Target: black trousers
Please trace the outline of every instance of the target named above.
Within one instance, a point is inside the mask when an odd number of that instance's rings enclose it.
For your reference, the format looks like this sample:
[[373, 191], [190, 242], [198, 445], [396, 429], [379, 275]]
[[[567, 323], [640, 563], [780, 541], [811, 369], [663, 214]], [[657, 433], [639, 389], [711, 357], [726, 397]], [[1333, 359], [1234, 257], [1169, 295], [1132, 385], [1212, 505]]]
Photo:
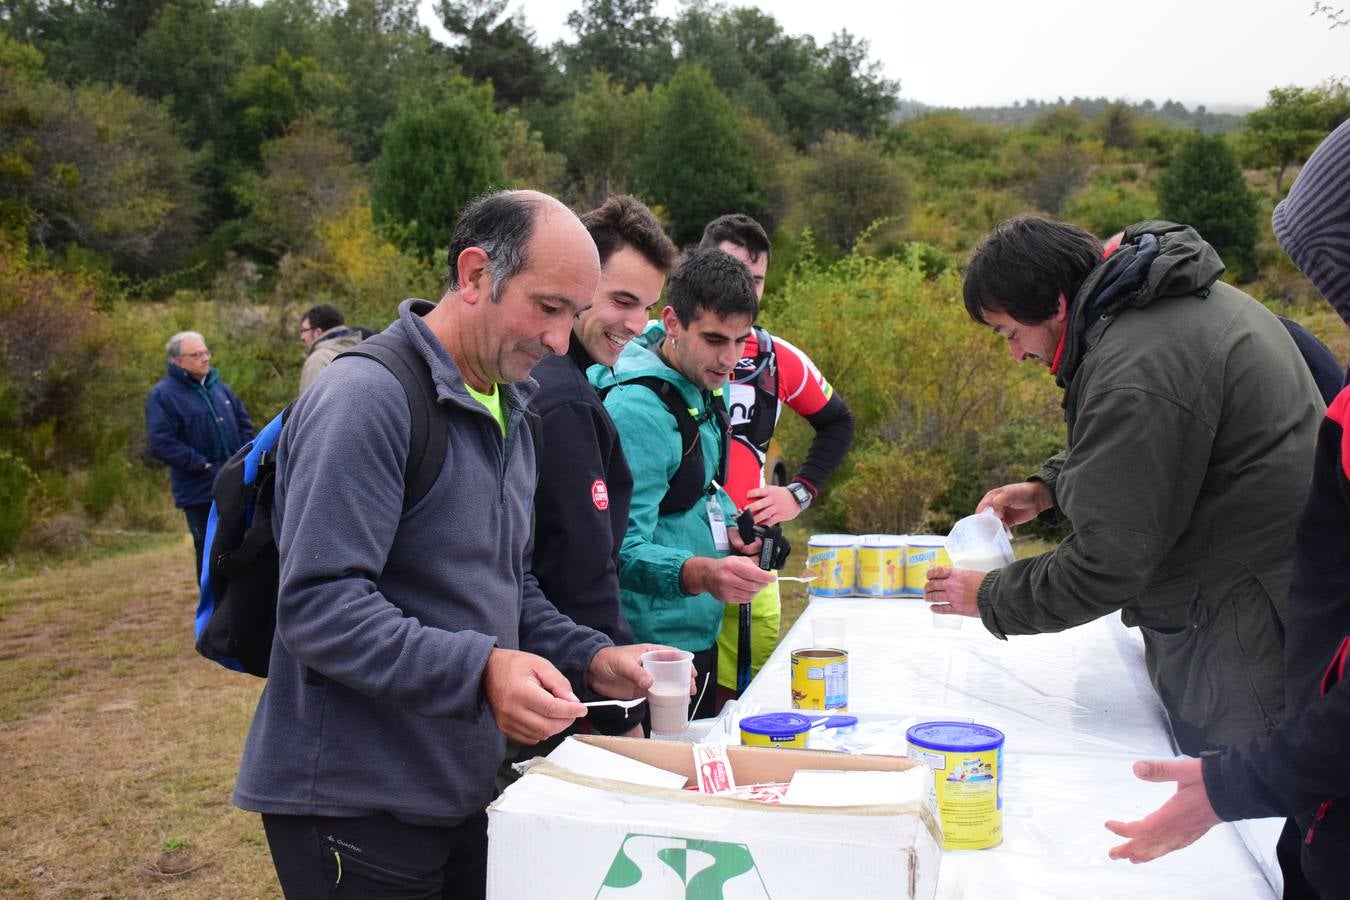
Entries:
[[456, 826], [442, 827], [409, 824], [387, 814], [350, 818], [262, 814], [262, 820], [281, 887], [288, 900], [310, 900], [314, 898], [362, 898], [398, 900], [478, 900], [485, 897], [487, 861], [487, 816], [481, 813]]
[[694, 653], [693, 665], [696, 671], [697, 690], [695, 695], [691, 700], [689, 716], [691, 720], [715, 716], [720, 708], [717, 700], [718, 645], [715, 641], [710, 648]]
[[197, 581], [200, 585], [202, 568], [202, 559], [211, 503], [191, 505], [183, 508], [188, 527], [193, 539], [196, 563]]
[[1293, 818], [1288, 818], [1277, 842], [1277, 859], [1283, 878], [1284, 886], [1282, 896], [1283, 900], [1317, 900], [1321, 896], [1305, 875], [1301, 863], [1301, 854], [1304, 834]]

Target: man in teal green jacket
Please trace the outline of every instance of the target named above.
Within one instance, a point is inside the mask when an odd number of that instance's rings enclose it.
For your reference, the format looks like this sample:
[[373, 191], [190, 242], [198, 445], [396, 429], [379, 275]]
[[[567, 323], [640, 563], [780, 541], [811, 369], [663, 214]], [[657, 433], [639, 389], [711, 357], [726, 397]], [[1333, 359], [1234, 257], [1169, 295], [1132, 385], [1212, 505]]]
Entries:
[[1097, 238], [1072, 225], [1026, 216], [1006, 221], [980, 244], [967, 269], [964, 293], [968, 313], [1006, 338], [1015, 359], [1035, 359], [1050, 367], [1064, 393], [1068, 448], [1026, 481], [993, 490], [980, 502], [1012, 526], [1042, 515], [1068, 517], [1075, 530], [1055, 550], [986, 574], [957, 569], [932, 569], [924, 592], [936, 611], [978, 617], [996, 637], [1064, 630], [1120, 609], [1124, 623], [1142, 631], [1148, 669], [1182, 750], [1191, 755], [1269, 732], [1284, 714], [1283, 630], [1295, 528], [1309, 484], [1316, 433], [1324, 404], [1293, 341], [1275, 316], [1247, 294], [1219, 281], [1224, 266], [1215, 250], [1187, 226], [1155, 221], [1133, 225], [1106, 259]]
[[662, 319], [628, 343], [612, 370], [596, 365], [589, 373], [592, 383], [603, 392], [634, 478], [627, 532], [620, 548], [619, 580], [622, 610], [638, 641], [654, 640], [694, 652], [699, 675], [716, 671], [716, 643], [725, 603], [746, 603], [775, 576], [744, 554], [757, 551], [758, 542], [745, 547], [735, 531], [735, 506], [720, 485], [727, 446], [727, 416], [722, 390], [749, 337], [758, 305], [750, 273], [739, 261], [719, 249], [690, 253], [670, 279]]

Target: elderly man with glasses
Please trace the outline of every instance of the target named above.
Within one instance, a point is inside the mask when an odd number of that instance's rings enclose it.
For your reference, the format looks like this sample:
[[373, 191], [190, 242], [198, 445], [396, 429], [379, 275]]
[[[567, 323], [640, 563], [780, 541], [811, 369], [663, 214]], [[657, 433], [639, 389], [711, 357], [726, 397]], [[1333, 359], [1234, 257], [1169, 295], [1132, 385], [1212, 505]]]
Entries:
[[149, 446], [152, 455], [169, 466], [175, 506], [183, 510], [193, 538], [198, 580], [201, 573], [203, 541], [212, 498], [212, 486], [218, 467], [253, 436], [253, 426], [244, 405], [210, 364], [211, 355], [201, 334], [194, 332], [181, 332], [171, 337], [166, 346], [167, 364], [165, 374], [152, 390], [145, 404]]

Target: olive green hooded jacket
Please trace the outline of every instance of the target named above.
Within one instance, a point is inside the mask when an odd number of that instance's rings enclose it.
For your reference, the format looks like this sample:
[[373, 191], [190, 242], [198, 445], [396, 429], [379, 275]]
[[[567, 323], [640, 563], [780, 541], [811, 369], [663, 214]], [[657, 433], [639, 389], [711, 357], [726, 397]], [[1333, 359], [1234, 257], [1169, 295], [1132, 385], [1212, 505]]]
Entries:
[[1031, 478], [1049, 486], [1057, 513], [1070, 519], [1074, 531], [1056, 549], [990, 574], [979, 588], [979, 609], [985, 626], [998, 637], [1064, 630], [1120, 609], [1124, 624], [1142, 629], [1149, 675], [1170, 716], [1178, 742], [1185, 753], [1224, 745], [1268, 731], [1283, 713], [1283, 623], [1295, 528], [1307, 491], [1322, 401], [1295, 345], [1277, 318], [1252, 297], [1217, 280], [1224, 268], [1218, 254], [1189, 227], [1154, 220], [1128, 228], [1120, 248], [1090, 272], [1073, 297], [1057, 379], [1065, 391], [1067, 449]]

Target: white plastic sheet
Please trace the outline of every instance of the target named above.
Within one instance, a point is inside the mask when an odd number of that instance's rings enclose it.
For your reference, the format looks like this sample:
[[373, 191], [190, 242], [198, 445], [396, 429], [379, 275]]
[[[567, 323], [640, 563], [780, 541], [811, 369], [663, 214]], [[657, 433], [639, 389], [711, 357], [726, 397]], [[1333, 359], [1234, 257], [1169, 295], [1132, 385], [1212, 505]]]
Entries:
[[790, 650], [809, 646], [813, 615], [845, 615], [849, 634], [849, 712], [860, 715], [859, 739], [901, 733], [904, 722], [947, 718], [972, 720], [1004, 731], [1004, 843], [990, 850], [944, 852], [938, 891], [939, 898], [1099, 898], [1165, 896], [1224, 899], [1276, 897], [1266, 871], [1231, 825], [1219, 825], [1192, 846], [1144, 866], [1109, 860], [1106, 851], [1123, 840], [1104, 829], [1105, 819], [1135, 820], [1158, 808], [1174, 788], [1136, 780], [1129, 769], [1134, 759], [1175, 756], [1166, 718], [1144, 671], [1142, 642], [1113, 616], [1061, 633], [997, 640], [979, 625], [957, 631], [934, 628], [926, 604], [917, 600], [814, 599], [745, 693], [736, 711], [747, 714], [789, 708]]

